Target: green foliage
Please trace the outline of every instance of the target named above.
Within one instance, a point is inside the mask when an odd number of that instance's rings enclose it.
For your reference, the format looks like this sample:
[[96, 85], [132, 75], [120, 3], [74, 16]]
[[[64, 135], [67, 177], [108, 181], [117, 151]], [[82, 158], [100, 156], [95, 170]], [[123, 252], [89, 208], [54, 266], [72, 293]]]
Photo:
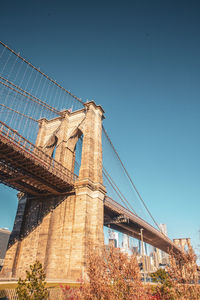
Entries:
[[153, 282], [157, 283], [159, 284], [154, 287], [152, 287], [153, 294], [157, 296], [157, 299], [173, 300], [175, 298], [172, 296], [171, 289], [172, 285], [168, 274], [165, 270], [160, 268], [155, 272], [150, 274], [151, 277]]
[[168, 284], [169, 282], [168, 277], [169, 279], [168, 274], [165, 270], [160, 268], [161, 269], [159, 269], [155, 272], [150, 274], [150, 278], [151, 277], [153, 282], [158, 283], [164, 284]]
[[26, 271], [26, 279], [24, 280], [23, 281], [20, 277], [19, 279], [16, 291], [19, 298], [19, 300], [44, 300], [48, 298], [48, 293], [45, 280], [46, 276], [41, 264], [38, 260], [32, 265], [30, 267], [30, 271]]

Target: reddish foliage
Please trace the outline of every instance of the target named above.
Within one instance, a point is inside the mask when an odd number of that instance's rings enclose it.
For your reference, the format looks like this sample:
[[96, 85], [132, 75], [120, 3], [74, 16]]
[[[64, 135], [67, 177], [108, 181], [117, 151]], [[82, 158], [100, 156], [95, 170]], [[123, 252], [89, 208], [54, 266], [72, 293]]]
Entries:
[[133, 255], [129, 257], [118, 249], [113, 248], [107, 249], [104, 248], [101, 252], [97, 251], [90, 251], [87, 263], [87, 280], [80, 280], [80, 288], [62, 287], [64, 299], [73, 300], [196, 300], [200, 299], [200, 287], [198, 283], [199, 277], [197, 270], [196, 257], [190, 248], [188, 253], [178, 256], [170, 255], [170, 265], [167, 271], [169, 275], [164, 283], [153, 286], [144, 285], [141, 280], [140, 271], [136, 257]]
[[[87, 267], [87, 281], [82, 281], [79, 289], [74, 289], [74, 295], [75, 299], [94, 300], [121, 300], [119, 299], [134, 300], [134, 299], [141, 300], [150, 299], [142, 283], [138, 263], [136, 258], [133, 254], [130, 258], [127, 254], [122, 253], [119, 249], [114, 248], [106, 249], [104, 248], [101, 252], [97, 251], [90, 251], [88, 256]], [[63, 293], [70, 295], [67, 290]]]

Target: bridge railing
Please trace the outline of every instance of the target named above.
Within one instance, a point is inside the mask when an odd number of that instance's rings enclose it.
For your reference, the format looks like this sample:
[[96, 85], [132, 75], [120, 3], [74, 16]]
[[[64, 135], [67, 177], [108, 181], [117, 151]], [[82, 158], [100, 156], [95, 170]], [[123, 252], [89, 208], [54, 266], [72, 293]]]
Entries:
[[50, 172], [62, 179], [64, 181], [66, 181], [66, 178], [68, 183], [74, 183], [78, 176], [73, 173], [58, 162], [52, 157], [51, 157], [44, 152], [44, 151], [37, 147], [25, 138], [22, 136], [15, 130], [11, 128], [4, 123], [0, 121], [0, 135], [4, 136], [5, 138], [9, 140], [15, 145], [20, 148], [21, 152], [27, 153], [37, 162], [42, 166], [46, 168]]

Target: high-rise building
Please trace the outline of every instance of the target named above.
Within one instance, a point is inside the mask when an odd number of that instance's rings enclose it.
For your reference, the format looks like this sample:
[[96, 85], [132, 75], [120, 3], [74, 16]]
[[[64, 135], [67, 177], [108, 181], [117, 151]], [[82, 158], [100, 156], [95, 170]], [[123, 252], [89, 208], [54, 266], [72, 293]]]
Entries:
[[[169, 263], [169, 258], [168, 254], [163, 251], [161, 251], [161, 255], [162, 265], [165, 265]], [[167, 228], [166, 224], [160, 224], [159, 226], [162, 233], [166, 236], [168, 236], [167, 232]]]
[[133, 253], [133, 250], [130, 246], [130, 239], [128, 235], [124, 234], [122, 236], [122, 244], [121, 251], [124, 253], [128, 254], [130, 257]]
[[112, 230], [109, 230], [109, 244], [117, 248], [119, 247], [119, 237], [118, 233]]
[[167, 236], [168, 235], [167, 232], [167, 228], [166, 224], [160, 224], [159, 227], [162, 233]]
[[4, 228], [0, 228], [0, 270], [1, 270], [6, 252], [8, 242], [10, 234], [10, 231], [8, 229]]
[[129, 248], [129, 236], [125, 234], [123, 234], [122, 245], [123, 248], [128, 250]]
[[[153, 247], [153, 252], [151, 253], [152, 261], [154, 262], [154, 266], [156, 270], [161, 267], [165, 268], [164, 267], [168, 264], [169, 264], [169, 258], [168, 254], [163, 251], [160, 250], [160, 249]], [[167, 228], [166, 224], [160, 224], [159, 227], [162, 233], [166, 236], [167, 236]]]

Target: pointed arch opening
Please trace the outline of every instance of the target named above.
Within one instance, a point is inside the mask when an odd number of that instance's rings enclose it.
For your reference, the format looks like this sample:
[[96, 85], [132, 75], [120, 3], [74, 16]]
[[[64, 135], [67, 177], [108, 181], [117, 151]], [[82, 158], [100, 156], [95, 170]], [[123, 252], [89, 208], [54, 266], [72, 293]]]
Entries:
[[74, 150], [75, 156], [74, 171], [74, 173], [78, 176], [79, 176], [80, 166], [81, 166], [82, 152], [83, 137], [83, 133], [79, 138], [75, 146], [75, 152]]
[[58, 139], [56, 135], [54, 133], [48, 140], [45, 145], [44, 148], [44, 152], [50, 156], [54, 158], [55, 158], [56, 148], [58, 141]]
[[76, 129], [73, 133], [69, 139], [67, 143], [67, 149], [69, 150], [68, 155], [69, 158], [70, 156], [70, 151], [72, 155], [71, 159], [71, 163], [69, 160], [69, 164], [71, 164], [71, 168], [70, 168], [72, 172], [79, 176], [79, 172], [81, 164], [82, 150], [83, 135], [82, 131], [78, 128], [76, 128]]

